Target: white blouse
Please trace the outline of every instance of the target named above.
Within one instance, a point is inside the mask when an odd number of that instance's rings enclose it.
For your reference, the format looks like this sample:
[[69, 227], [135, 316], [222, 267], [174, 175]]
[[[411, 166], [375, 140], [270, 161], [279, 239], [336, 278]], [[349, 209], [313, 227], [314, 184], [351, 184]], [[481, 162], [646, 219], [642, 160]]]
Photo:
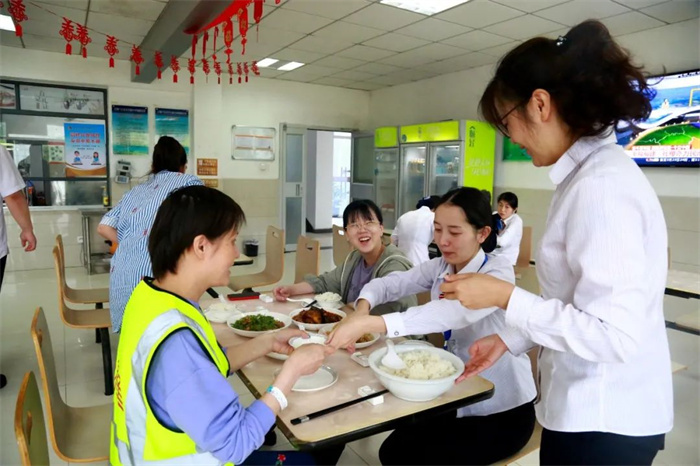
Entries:
[[520, 354], [535, 344], [543, 346], [539, 359], [541, 402], [536, 404], [537, 419], [547, 429], [565, 432], [599, 431], [634, 436], [656, 435], [670, 431], [673, 424], [673, 398], [669, 349], [663, 314], [663, 300], [667, 269], [667, 231], [660, 203], [644, 174], [616, 143], [613, 135], [607, 137], [579, 139], [553, 166], [549, 177], [557, 186], [550, 206], [546, 228], [536, 255], [537, 274], [542, 293], [541, 298], [517, 287], [507, 307], [506, 322], [510, 327], [500, 335], [513, 354]]
[[505, 227], [497, 236], [497, 247], [492, 253], [505, 256], [515, 267], [518, 258], [520, 245], [523, 233], [523, 222], [520, 216], [514, 213], [509, 218], [504, 221]]
[[[358, 299], [366, 299], [371, 307], [409, 295], [430, 290], [432, 301], [423, 305], [412, 307], [403, 312], [383, 315], [389, 337], [431, 333], [452, 330], [453, 346], [450, 350], [464, 361], [469, 359], [468, 349], [474, 341], [482, 337], [503, 331], [506, 327], [504, 310], [495, 307], [471, 311], [455, 300], [440, 299], [440, 285], [445, 281], [441, 278], [446, 272], [454, 273], [454, 268], [439, 257], [403, 272], [395, 272], [384, 277], [375, 279], [364, 286]], [[495, 365], [481, 374], [495, 384], [495, 395], [490, 399], [458, 410], [458, 416], [482, 416], [505, 411], [534, 400], [536, 393], [529, 357], [525, 354], [515, 356], [507, 352]], [[503, 257], [489, 255], [487, 260], [484, 251], [480, 250], [476, 255], [459, 273], [484, 273], [514, 283], [514, 273], [512, 265]]]

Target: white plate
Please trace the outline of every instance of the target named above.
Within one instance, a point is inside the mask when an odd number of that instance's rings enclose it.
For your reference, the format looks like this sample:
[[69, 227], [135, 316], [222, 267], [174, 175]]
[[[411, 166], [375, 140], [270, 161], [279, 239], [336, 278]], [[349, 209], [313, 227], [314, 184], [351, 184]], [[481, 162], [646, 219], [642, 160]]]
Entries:
[[286, 361], [289, 357], [289, 355], [280, 353], [272, 352], [266, 354], [266, 356], [271, 357], [269, 358], [276, 359], [282, 361]]
[[[319, 324], [308, 324], [296, 321], [292, 318], [307, 308], [301, 308], [290, 312], [289, 317], [292, 321], [297, 327], [303, 326], [305, 330], [317, 332], [326, 327], [331, 327], [340, 321], [335, 323]], [[346, 313], [342, 311], [333, 309], [324, 309], [325, 311], [341, 316], [341, 321], [346, 317]]]
[[356, 343], [355, 346], [356, 349], [361, 349], [366, 348], [372, 345], [377, 342], [380, 337], [379, 333], [370, 333], [373, 337], [373, 339], [367, 342], [360, 343]]
[[335, 370], [328, 366], [321, 366], [315, 373], [305, 376], [300, 377], [292, 388], [292, 391], [301, 392], [312, 392], [324, 389], [329, 387], [338, 381], [338, 375]]
[[298, 337], [294, 337], [289, 340], [289, 345], [296, 349], [304, 345], [309, 344], [316, 344], [325, 345], [326, 341], [326, 337], [322, 335], [314, 334], [309, 334], [309, 338]]
[[[229, 317], [227, 320], [227, 324], [231, 329], [232, 331], [241, 336], [248, 337], [256, 337], [263, 334], [275, 332], [282, 329], [290, 326], [292, 322], [291, 318], [289, 316], [279, 313], [268, 311], [257, 311], [253, 312], [243, 313], [239, 315]], [[252, 315], [265, 315], [273, 317], [285, 325], [279, 329], [263, 331], [249, 331], [237, 329], [232, 326], [233, 323], [240, 319]]]
[[225, 307], [224, 307], [223, 303], [214, 303], [207, 308], [204, 312], [205, 317], [211, 322], [218, 323], [226, 323], [229, 318], [237, 316], [240, 318], [241, 312], [236, 305], [227, 303]]

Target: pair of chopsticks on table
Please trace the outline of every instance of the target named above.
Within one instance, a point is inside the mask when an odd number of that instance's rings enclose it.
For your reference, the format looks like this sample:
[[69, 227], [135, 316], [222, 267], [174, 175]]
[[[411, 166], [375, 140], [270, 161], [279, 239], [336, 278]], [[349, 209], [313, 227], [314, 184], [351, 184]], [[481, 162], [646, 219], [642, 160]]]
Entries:
[[325, 415], [331, 413], [338, 411], [345, 408], [362, 402], [375, 397], [388, 393], [390, 392], [387, 389], [353, 400], [331, 407], [290, 420], [292, 425], [297, 425]]

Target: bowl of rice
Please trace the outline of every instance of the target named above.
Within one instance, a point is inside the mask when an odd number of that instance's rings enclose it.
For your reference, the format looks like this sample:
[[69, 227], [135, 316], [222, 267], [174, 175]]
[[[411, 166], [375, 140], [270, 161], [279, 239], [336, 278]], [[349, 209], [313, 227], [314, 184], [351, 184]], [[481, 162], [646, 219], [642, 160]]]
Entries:
[[398, 371], [386, 367], [381, 364], [381, 359], [386, 353], [386, 348], [381, 348], [371, 353], [369, 357], [369, 365], [382, 384], [394, 395], [399, 398], [408, 401], [420, 402], [433, 400], [449, 390], [453, 386], [456, 379], [463, 371], [464, 363], [460, 358], [449, 352], [439, 348], [424, 346], [409, 345], [395, 347], [397, 354], [408, 367]]
[[342, 298], [339, 294], [332, 292], [326, 292], [319, 294], [315, 295], [314, 297], [320, 307], [327, 309], [340, 309], [343, 305]]

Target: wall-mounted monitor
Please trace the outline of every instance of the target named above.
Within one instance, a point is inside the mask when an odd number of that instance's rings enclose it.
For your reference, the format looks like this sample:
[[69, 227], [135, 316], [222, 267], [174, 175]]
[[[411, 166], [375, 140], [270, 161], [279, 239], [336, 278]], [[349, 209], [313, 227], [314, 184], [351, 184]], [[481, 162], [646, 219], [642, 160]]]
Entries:
[[651, 101], [652, 111], [649, 117], [643, 121], [638, 121], [631, 125], [627, 123], [620, 123], [616, 129], [617, 141], [640, 166], [673, 166], [700, 167], [700, 70], [696, 70], [648, 78], [648, 82], [655, 93]]

